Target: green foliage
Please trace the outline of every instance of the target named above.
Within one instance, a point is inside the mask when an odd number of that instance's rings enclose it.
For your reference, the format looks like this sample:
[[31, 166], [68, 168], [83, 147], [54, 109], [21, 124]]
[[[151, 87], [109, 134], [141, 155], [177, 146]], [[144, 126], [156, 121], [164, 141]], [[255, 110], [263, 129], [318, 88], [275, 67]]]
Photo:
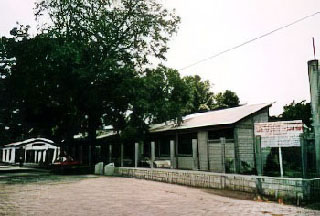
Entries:
[[236, 93], [229, 90], [215, 94], [210, 90], [211, 85], [208, 80], [201, 80], [201, 77], [197, 75], [193, 76], [188, 76], [184, 78], [190, 89], [192, 96], [192, 106], [189, 111], [190, 113], [201, 112], [206, 112], [212, 110], [228, 108], [239, 106], [240, 101]]
[[294, 100], [292, 103], [288, 104], [283, 107], [283, 113], [278, 116], [271, 116], [271, 121], [283, 121], [298, 120], [302, 120], [304, 124], [310, 128], [311, 128], [312, 118], [311, 107], [310, 103], [306, 103], [303, 99], [303, 101], [296, 103]]
[[190, 111], [190, 113], [201, 112], [209, 111], [210, 110], [214, 107], [213, 92], [210, 91], [210, 82], [207, 80], [203, 81], [200, 76], [196, 75], [194, 76], [188, 76], [184, 78], [185, 82], [188, 84], [192, 94], [192, 107]]
[[284, 106], [284, 110], [282, 116], [282, 120], [302, 120], [304, 124], [305, 124], [309, 127], [311, 127], [311, 121], [312, 117], [311, 112], [311, 107], [310, 103], [306, 103], [305, 101], [301, 101], [300, 103], [295, 103], [294, 100], [291, 104], [287, 105]]
[[[123, 135], [132, 133], [132, 128], [145, 129], [145, 122], [147, 118], [153, 121], [166, 119], [181, 116], [184, 111], [183, 103], [188, 100], [182, 94], [187, 93], [177, 72], [160, 67], [153, 72], [144, 70], [152, 58], [164, 59], [164, 55], [167, 50], [167, 42], [175, 31], [180, 20], [175, 14], [165, 9], [155, 1], [129, 0], [124, 0], [114, 5], [114, 1], [102, 0], [46, 0], [36, 3], [35, 15], [39, 21], [44, 20], [44, 25], [40, 26], [40, 32], [35, 38], [30, 38], [27, 32], [29, 27], [20, 26], [12, 30], [13, 39], [1, 41], [2, 51], [8, 55], [7, 59], [14, 59], [14, 64], [10, 65], [10, 76], [6, 76], [0, 83], [1, 90], [3, 81], [7, 82], [5, 91], [10, 93], [12, 104], [3, 106], [7, 117], [11, 111], [7, 108], [14, 105], [19, 108], [19, 113], [22, 117], [23, 127], [37, 135], [42, 135], [59, 140], [72, 138], [74, 134], [81, 132], [88, 132], [90, 139], [94, 142], [96, 129], [103, 125], [112, 124], [116, 131], [123, 131]], [[166, 92], [155, 98], [166, 103], [157, 102], [157, 106], [150, 105], [155, 97], [151, 95], [153, 88], [157, 88]], [[159, 80], [155, 83], [150, 83], [153, 77], [168, 79], [163, 83]], [[149, 83], [157, 85], [151, 87]]]
[[229, 90], [224, 91], [226, 92], [221, 92], [215, 95], [214, 97], [216, 104], [215, 102], [215, 107], [219, 109], [222, 108], [229, 108], [239, 106], [240, 101], [238, 95], [237, 97], [236, 93]]

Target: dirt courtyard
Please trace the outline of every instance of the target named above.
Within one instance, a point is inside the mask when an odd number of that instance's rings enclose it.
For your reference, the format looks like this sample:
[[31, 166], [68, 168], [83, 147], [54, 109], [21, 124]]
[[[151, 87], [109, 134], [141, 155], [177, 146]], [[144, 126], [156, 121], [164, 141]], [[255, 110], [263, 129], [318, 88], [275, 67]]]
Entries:
[[78, 177], [63, 176], [46, 179], [41, 179], [29, 181], [21, 180], [0, 181], [0, 215], [160, 215], [271, 215], [320, 215], [320, 211], [316, 211], [287, 205], [280, 205], [276, 203], [259, 202], [255, 201], [234, 199], [213, 194], [205, 190], [176, 185], [144, 180], [128, 178], [106, 177], [92, 177], [94, 176]]

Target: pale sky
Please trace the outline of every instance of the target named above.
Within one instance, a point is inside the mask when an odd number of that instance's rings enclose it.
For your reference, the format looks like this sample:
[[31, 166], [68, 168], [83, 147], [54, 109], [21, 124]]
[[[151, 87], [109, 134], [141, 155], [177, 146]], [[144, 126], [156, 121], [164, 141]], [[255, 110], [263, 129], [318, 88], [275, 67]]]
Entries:
[[[200, 75], [203, 79], [207, 79], [213, 84], [212, 89], [215, 93], [229, 89], [236, 92], [240, 98], [242, 103], [263, 103], [276, 102], [270, 110], [271, 114], [281, 114], [282, 106], [293, 101], [299, 102], [303, 100], [310, 101], [307, 68], [307, 61], [313, 59], [312, 38], [315, 37], [316, 49], [316, 58], [320, 58], [320, 13], [292, 26], [276, 32], [267, 37], [255, 41], [247, 45], [190, 68], [179, 71], [183, 75]], [[170, 49], [167, 55], [166, 65], [176, 69], [180, 69], [193, 63], [235, 46], [304, 17], [320, 11], [320, 0], [314, 0], [188, 0], [161, 0], [167, 8], [176, 8], [176, 12], [182, 19], [177, 35], [173, 37], [169, 45]], [[32, 8], [34, 0], [0, 0], [0, 35], [8, 36], [10, 31], [17, 21], [25, 25], [29, 24], [35, 31], [35, 25]]]

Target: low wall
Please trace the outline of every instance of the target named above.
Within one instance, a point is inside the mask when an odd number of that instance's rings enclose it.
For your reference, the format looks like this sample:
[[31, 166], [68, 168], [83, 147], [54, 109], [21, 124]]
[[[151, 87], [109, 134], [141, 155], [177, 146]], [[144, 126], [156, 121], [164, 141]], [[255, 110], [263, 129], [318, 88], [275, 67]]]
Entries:
[[157, 181], [203, 188], [224, 189], [231, 190], [254, 193], [271, 198], [276, 199], [282, 198], [284, 200], [296, 203], [300, 205], [301, 203], [314, 201], [320, 197], [320, 179], [282, 178], [259, 176], [253, 176], [230, 174], [225, 174], [199, 171], [181, 170], [159, 169], [141, 168], [121, 167], [115, 169], [115, 174], [126, 177], [132, 177]]

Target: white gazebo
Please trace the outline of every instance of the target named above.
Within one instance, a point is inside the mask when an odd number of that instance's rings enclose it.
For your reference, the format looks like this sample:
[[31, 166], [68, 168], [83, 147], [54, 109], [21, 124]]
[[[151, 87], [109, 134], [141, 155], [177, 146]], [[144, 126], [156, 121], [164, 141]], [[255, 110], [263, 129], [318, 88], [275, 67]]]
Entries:
[[[2, 147], [2, 158], [0, 158], [2, 162], [14, 164], [20, 161], [20, 158], [22, 158], [23, 162], [26, 163], [53, 163], [56, 161], [60, 153], [60, 147], [56, 146], [53, 141], [43, 138], [31, 138], [20, 142], [8, 144]], [[53, 152], [49, 156], [48, 152]]]

